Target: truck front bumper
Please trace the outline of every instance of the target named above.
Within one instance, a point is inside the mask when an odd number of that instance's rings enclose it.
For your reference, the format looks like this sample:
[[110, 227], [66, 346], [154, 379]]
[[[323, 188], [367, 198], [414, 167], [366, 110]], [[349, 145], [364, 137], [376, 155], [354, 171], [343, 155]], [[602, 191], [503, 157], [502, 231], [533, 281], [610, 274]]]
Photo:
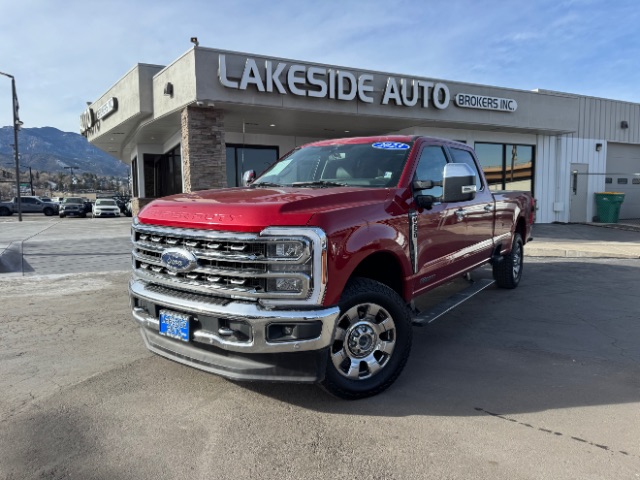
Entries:
[[[339, 307], [322, 308], [311, 310], [282, 310], [266, 309], [254, 302], [227, 299], [200, 294], [188, 293], [148, 283], [137, 278], [128, 283], [133, 317], [141, 328], [141, 333], [147, 348], [151, 351], [172, 360], [234, 380], [258, 380], [308, 382], [317, 382], [323, 379], [327, 358], [327, 353], [339, 315]], [[160, 334], [160, 310], [167, 310], [189, 316], [190, 333], [188, 342], [166, 337]]]

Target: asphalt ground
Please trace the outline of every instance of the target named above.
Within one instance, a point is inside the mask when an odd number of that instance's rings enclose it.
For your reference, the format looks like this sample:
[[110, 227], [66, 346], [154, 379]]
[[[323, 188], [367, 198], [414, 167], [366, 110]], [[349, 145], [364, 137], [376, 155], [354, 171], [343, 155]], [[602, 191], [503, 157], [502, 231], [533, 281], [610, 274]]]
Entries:
[[[404, 373], [390, 389], [377, 397], [351, 402], [335, 399], [313, 385], [230, 382], [147, 353], [129, 311], [126, 288], [129, 272], [128, 219], [64, 219], [63, 224], [47, 218], [54, 225], [43, 231], [39, 221], [31, 221], [36, 236], [12, 233], [23, 246], [28, 265], [36, 265], [29, 253], [30, 243], [55, 247], [62, 244], [114, 245], [111, 267], [122, 261], [122, 270], [42, 274], [46, 267], [0, 275], [0, 296], [3, 314], [0, 327], [0, 479], [274, 478], [453, 479], [640, 479], [640, 297], [640, 260], [624, 258], [581, 258], [527, 257], [522, 284], [513, 292], [490, 287], [430, 326], [414, 329], [413, 351]], [[90, 250], [74, 257], [74, 268], [93, 255]], [[0, 243], [12, 235], [0, 221]]]

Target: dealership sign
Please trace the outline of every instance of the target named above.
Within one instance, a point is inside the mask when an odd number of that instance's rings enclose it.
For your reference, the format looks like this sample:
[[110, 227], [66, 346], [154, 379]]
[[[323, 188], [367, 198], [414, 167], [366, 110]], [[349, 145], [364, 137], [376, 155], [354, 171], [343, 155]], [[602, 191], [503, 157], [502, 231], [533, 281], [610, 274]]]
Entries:
[[[261, 92], [276, 93], [284, 95], [290, 94], [302, 97], [325, 98], [346, 101], [357, 99], [364, 103], [374, 103], [373, 90], [374, 75], [366, 73], [357, 75], [348, 71], [316, 66], [310, 66], [265, 60], [260, 67], [254, 58], [247, 58], [240, 78], [230, 79], [227, 73], [226, 55], [220, 54], [219, 59], [218, 78], [223, 87], [245, 91], [251, 85]], [[423, 108], [434, 107], [438, 109], [445, 109], [449, 106], [451, 97], [449, 88], [443, 83], [419, 79], [396, 78], [389, 76], [386, 81], [383, 95], [380, 103], [384, 105], [391, 104], [410, 107], [419, 105]]]
[[517, 102], [513, 99], [494, 97], [463, 93], [458, 93], [455, 97], [455, 102], [458, 107], [467, 108], [511, 112], [515, 112], [517, 108]]
[[118, 102], [116, 97], [111, 97], [95, 111], [91, 108], [87, 108], [80, 116], [80, 133], [84, 135], [86, 134], [96, 127], [99, 121], [107, 117], [118, 110]]

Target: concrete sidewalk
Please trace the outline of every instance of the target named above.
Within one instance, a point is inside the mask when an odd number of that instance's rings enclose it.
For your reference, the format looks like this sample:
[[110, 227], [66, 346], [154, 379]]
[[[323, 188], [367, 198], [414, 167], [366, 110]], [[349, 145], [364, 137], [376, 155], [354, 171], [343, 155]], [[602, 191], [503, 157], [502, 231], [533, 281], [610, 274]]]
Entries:
[[597, 224], [535, 224], [533, 231], [534, 240], [525, 246], [525, 256], [548, 257], [585, 258], [623, 258], [636, 259], [640, 258], [640, 231], [626, 230], [608, 227]]

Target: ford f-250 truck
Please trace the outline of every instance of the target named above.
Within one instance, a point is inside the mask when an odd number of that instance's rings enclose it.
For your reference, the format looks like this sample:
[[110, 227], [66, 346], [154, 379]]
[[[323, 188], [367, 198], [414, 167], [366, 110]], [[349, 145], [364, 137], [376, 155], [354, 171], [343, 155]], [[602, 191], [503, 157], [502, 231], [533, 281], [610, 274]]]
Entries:
[[473, 150], [464, 144], [430, 137], [388, 136], [319, 141], [292, 150], [246, 187], [201, 191], [158, 199], [143, 208], [132, 224], [133, 274], [129, 287], [132, 310], [148, 349], [169, 359], [232, 379], [317, 382], [334, 395], [345, 398], [361, 398], [382, 392], [397, 379], [408, 358], [412, 342], [412, 323], [421, 323], [412, 308], [414, 298], [490, 262], [497, 285], [515, 289], [522, 278], [524, 245], [531, 236], [535, 205], [529, 192], [490, 192]]

